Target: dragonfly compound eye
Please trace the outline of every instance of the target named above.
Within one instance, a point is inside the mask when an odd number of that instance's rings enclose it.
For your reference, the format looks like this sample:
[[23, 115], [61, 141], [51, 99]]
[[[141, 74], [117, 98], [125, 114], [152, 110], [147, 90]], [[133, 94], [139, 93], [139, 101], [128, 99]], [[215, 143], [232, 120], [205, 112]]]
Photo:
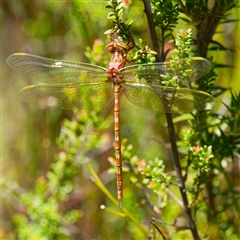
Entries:
[[116, 41], [118, 42], [113, 42], [109, 44], [108, 44], [106, 48], [108, 52], [113, 53], [118, 50], [118, 51], [125, 52], [127, 48], [127, 45], [124, 43], [120, 41]]

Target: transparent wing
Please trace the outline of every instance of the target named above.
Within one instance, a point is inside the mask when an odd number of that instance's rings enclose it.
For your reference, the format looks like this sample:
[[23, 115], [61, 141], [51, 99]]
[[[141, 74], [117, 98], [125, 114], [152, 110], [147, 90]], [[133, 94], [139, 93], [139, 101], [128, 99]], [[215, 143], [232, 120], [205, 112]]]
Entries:
[[87, 83], [98, 83], [106, 81], [107, 77], [106, 69], [96, 65], [76, 62], [64, 61], [54, 60], [42, 57], [29, 54], [21, 53], [15, 53], [7, 58], [7, 64], [16, 71], [25, 76], [35, 79], [36, 81], [48, 84], [59, 83], [72, 83], [76, 82]]
[[151, 64], [145, 64], [133, 65], [125, 67], [120, 70], [123, 76], [123, 80], [126, 82], [131, 82], [147, 84], [157, 84], [162, 85], [162, 79], [161, 74], [168, 74], [173, 77], [176, 76], [181, 80], [181, 86], [188, 86], [189, 81], [195, 81], [199, 79], [205, 75], [211, 70], [212, 66], [210, 62], [206, 59], [199, 57], [192, 57], [194, 58], [184, 59], [174, 63], [172, 62], [159, 62]]
[[71, 83], [66, 84], [40, 84], [28, 86], [22, 89], [19, 94], [20, 99], [27, 102], [34, 104], [41, 108], [52, 108], [75, 109], [89, 109], [100, 110], [114, 97], [111, 83], [95, 84], [89, 84]]
[[183, 88], [175, 89], [177, 88], [165, 88], [161, 86], [157, 85], [150, 85], [130, 83], [124, 83], [124, 92], [128, 100], [135, 105], [150, 111], [159, 112], [177, 113], [184, 112], [191, 112], [193, 109], [198, 111], [211, 109], [215, 102], [215, 98], [205, 92]]

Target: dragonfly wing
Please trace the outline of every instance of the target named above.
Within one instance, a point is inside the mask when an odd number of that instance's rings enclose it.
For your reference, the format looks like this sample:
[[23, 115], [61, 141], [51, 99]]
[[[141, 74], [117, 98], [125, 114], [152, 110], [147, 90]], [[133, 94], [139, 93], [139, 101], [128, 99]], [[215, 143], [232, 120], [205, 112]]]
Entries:
[[59, 84], [40, 84], [28, 86], [22, 89], [19, 94], [20, 99], [27, 102], [34, 104], [42, 108], [54, 108], [73, 109], [100, 110], [114, 97], [112, 88], [110, 83], [106, 83], [100, 84], [81, 84], [77, 83]]
[[[199, 79], [205, 75], [211, 70], [212, 66], [210, 62], [206, 59], [199, 57], [192, 57], [194, 58], [184, 59], [177, 63], [177, 67], [174, 68], [174, 62], [160, 62], [148, 64], [143, 64], [133, 65], [125, 67], [120, 70], [123, 76], [123, 80], [127, 82], [146, 83], [157, 84], [162, 85], [162, 79], [161, 74], [167, 74], [172, 77], [177, 76], [181, 80], [181, 84], [187, 86], [189, 81], [195, 81]], [[176, 62], [175, 65], [176, 67]]]
[[50, 84], [57, 83], [71, 83], [75, 82], [88, 83], [97, 83], [106, 81], [107, 77], [106, 69], [96, 65], [91, 64], [74, 62], [68, 61], [54, 60], [34, 55], [23, 53], [15, 53], [7, 58], [7, 64], [16, 71], [25, 76], [35, 79], [39, 82]]
[[215, 98], [205, 92], [183, 88], [175, 89], [177, 88], [168, 88], [157, 85], [136, 84], [124, 83], [124, 92], [128, 100], [135, 105], [150, 111], [159, 112], [177, 113], [184, 112], [190, 112], [194, 110], [198, 111], [211, 109], [215, 101]]
[[187, 69], [191, 69], [193, 70], [190, 74], [190, 79], [193, 81], [195, 81], [201, 78], [207, 74], [212, 68], [212, 64], [206, 59], [201, 57], [192, 57], [188, 64], [184, 64], [183, 69], [185, 71], [189, 70]]

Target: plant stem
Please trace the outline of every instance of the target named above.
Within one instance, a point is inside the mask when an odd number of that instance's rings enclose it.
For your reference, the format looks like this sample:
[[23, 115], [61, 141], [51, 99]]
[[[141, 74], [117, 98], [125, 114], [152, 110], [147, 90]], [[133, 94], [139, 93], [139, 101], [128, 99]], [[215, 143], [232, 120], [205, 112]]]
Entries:
[[185, 185], [184, 178], [182, 174], [182, 171], [179, 159], [178, 151], [176, 143], [176, 136], [172, 118], [172, 115], [169, 113], [165, 113], [167, 121], [169, 136], [170, 134], [170, 140], [172, 148], [173, 156], [173, 163], [176, 173], [177, 177], [178, 185], [181, 195], [183, 202], [183, 203], [182, 207], [188, 219], [189, 227], [195, 240], [196, 240], [200, 239], [197, 230], [194, 220], [192, 216], [187, 196], [187, 193]]
[[157, 36], [156, 31], [154, 24], [151, 8], [151, 6], [149, 0], [143, 0], [144, 5], [145, 9], [145, 12], [147, 16], [148, 20], [148, 25], [153, 46], [153, 49], [158, 49], [157, 54], [156, 59], [160, 59], [161, 57], [159, 50], [160, 49]]
[[[87, 160], [87, 165], [95, 181], [96, 186], [105, 194], [105, 196], [117, 206], [118, 206], [118, 202], [117, 201], [107, 189], [103, 184], [94, 170], [90, 162], [88, 161]], [[127, 217], [137, 226], [146, 237], [149, 237], [148, 231], [139, 223], [137, 219], [133, 217], [133, 216], [126, 208], [122, 207], [121, 210], [126, 216]]]
[[[196, 226], [190, 210], [189, 204], [187, 196], [185, 184], [179, 159], [178, 151], [176, 143], [176, 136], [172, 117], [171, 113], [165, 113], [166, 118], [167, 122], [169, 135], [172, 148], [173, 158], [173, 162], [174, 168], [176, 172], [177, 177], [178, 185], [181, 195], [183, 202], [182, 207], [187, 216], [189, 227], [195, 240], [199, 240], [200, 238], [198, 234]], [[146, 14], [150, 31], [151, 39], [155, 41], [157, 40], [157, 37], [155, 28], [153, 20], [150, 2], [150, 0], [143, 0]], [[156, 56], [157, 61], [161, 61], [161, 57], [160, 55], [158, 43], [153, 42], [153, 50], [157, 52], [158, 53], [157, 58]]]

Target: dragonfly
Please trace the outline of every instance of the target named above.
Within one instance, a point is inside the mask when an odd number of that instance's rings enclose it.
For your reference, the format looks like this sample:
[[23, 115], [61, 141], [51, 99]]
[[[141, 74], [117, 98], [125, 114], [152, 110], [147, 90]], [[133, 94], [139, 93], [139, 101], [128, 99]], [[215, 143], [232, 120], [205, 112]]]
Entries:
[[[106, 48], [112, 55], [106, 68], [97, 65], [79, 62], [55, 60], [25, 53], [14, 53], [7, 58], [7, 64], [16, 71], [21, 74], [37, 81], [39, 83], [25, 87], [20, 91], [19, 96], [21, 100], [34, 104], [41, 108], [83, 109], [86, 109], [99, 111], [111, 101], [114, 100], [114, 141], [116, 172], [118, 206], [122, 208], [123, 190], [122, 162], [121, 151], [120, 124], [120, 93], [125, 95], [129, 102], [139, 107], [153, 112], [176, 113], [206, 110], [211, 108], [214, 98], [209, 94], [205, 92], [192, 89], [189, 86], [189, 81], [196, 81], [201, 78], [209, 72], [211, 68], [211, 63], [206, 59], [199, 57], [195, 57], [185, 60], [179, 60], [177, 64], [181, 66], [181, 74], [172, 67], [173, 62], [163, 62], [136, 64], [126, 66], [127, 61], [128, 46], [123, 41], [115, 39], [108, 44]], [[178, 87], [166, 87], [163, 82], [163, 74], [167, 74], [172, 77], [180, 79]], [[188, 80], [183, 75], [184, 71], [188, 73]]]

